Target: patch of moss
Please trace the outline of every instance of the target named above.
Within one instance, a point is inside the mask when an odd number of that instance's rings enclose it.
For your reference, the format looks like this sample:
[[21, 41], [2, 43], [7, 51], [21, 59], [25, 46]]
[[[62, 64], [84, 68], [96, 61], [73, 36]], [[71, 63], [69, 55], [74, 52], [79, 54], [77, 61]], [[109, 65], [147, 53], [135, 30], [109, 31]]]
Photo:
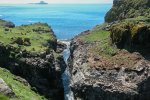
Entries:
[[9, 98], [5, 96], [1, 95], [0, 96], [0, 100], [46, 100], [46, 99], [33, 91], [32, 91], [30, 86], [26, 85], [21, 82], [17, 80], [16, 81], [16, 76], [12, 74], [7, 70], [2, 68], [0, 68], [0, 76], [13, 91], [16, 95], [16, 97], [14, 98]]

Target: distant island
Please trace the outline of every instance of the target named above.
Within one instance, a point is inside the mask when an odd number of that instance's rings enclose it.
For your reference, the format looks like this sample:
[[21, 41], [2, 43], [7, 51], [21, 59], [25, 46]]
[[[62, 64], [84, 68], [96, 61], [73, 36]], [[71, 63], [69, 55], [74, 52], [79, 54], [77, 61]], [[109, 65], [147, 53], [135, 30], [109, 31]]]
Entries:
[[40, 1], [39, 3], [28, 3], [31, 4], [48, 4], [48, 3], [44, 1]]

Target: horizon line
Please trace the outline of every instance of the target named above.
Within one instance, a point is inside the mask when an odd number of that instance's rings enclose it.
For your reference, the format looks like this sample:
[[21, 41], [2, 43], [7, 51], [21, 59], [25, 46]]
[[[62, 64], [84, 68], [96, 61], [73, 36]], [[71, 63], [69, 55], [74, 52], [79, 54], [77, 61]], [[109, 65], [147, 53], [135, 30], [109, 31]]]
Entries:
[[[44, 5], [53, 4], [114, 4], [112, 2], [108, 2], [106, 3], [50, 3]], [[31, 4], [33, 3], [0, 3], [0, 5], [3, 4]], [[41, 5], [39, 4], [35, 4], [36, 5]], [[33, 4], [34, 5], [34, 2]]]

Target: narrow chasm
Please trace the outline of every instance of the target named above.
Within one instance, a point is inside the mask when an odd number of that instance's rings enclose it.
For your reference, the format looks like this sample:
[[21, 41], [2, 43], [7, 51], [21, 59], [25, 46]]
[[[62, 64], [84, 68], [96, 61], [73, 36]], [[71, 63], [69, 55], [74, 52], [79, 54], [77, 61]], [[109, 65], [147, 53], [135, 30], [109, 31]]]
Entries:
[[71, 41], [67, 40], [61, 40], [62, 43], [66, 45], [66, 49], [64, 49], [63, 53], [63, 57], [67, 66], [63, 74], [62, 73], [62, 78], [64, 89], [64, 100], [74, 100], [74, 96], [72, 91], [71, 90], [70, 86], [71, 76], [69, 70], [68, 64], [68, 60], [70, 56], [70, 45]]

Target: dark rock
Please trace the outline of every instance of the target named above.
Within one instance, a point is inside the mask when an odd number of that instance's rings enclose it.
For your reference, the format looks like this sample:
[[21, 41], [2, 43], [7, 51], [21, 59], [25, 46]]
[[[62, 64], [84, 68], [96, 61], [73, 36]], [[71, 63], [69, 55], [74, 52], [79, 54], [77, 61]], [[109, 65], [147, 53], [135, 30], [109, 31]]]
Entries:
[[0, 19], [0, 26], [2, 26], [10, 28], [14, 28], [15, 26], [15, 24], [11, 22], [3, 20]]

